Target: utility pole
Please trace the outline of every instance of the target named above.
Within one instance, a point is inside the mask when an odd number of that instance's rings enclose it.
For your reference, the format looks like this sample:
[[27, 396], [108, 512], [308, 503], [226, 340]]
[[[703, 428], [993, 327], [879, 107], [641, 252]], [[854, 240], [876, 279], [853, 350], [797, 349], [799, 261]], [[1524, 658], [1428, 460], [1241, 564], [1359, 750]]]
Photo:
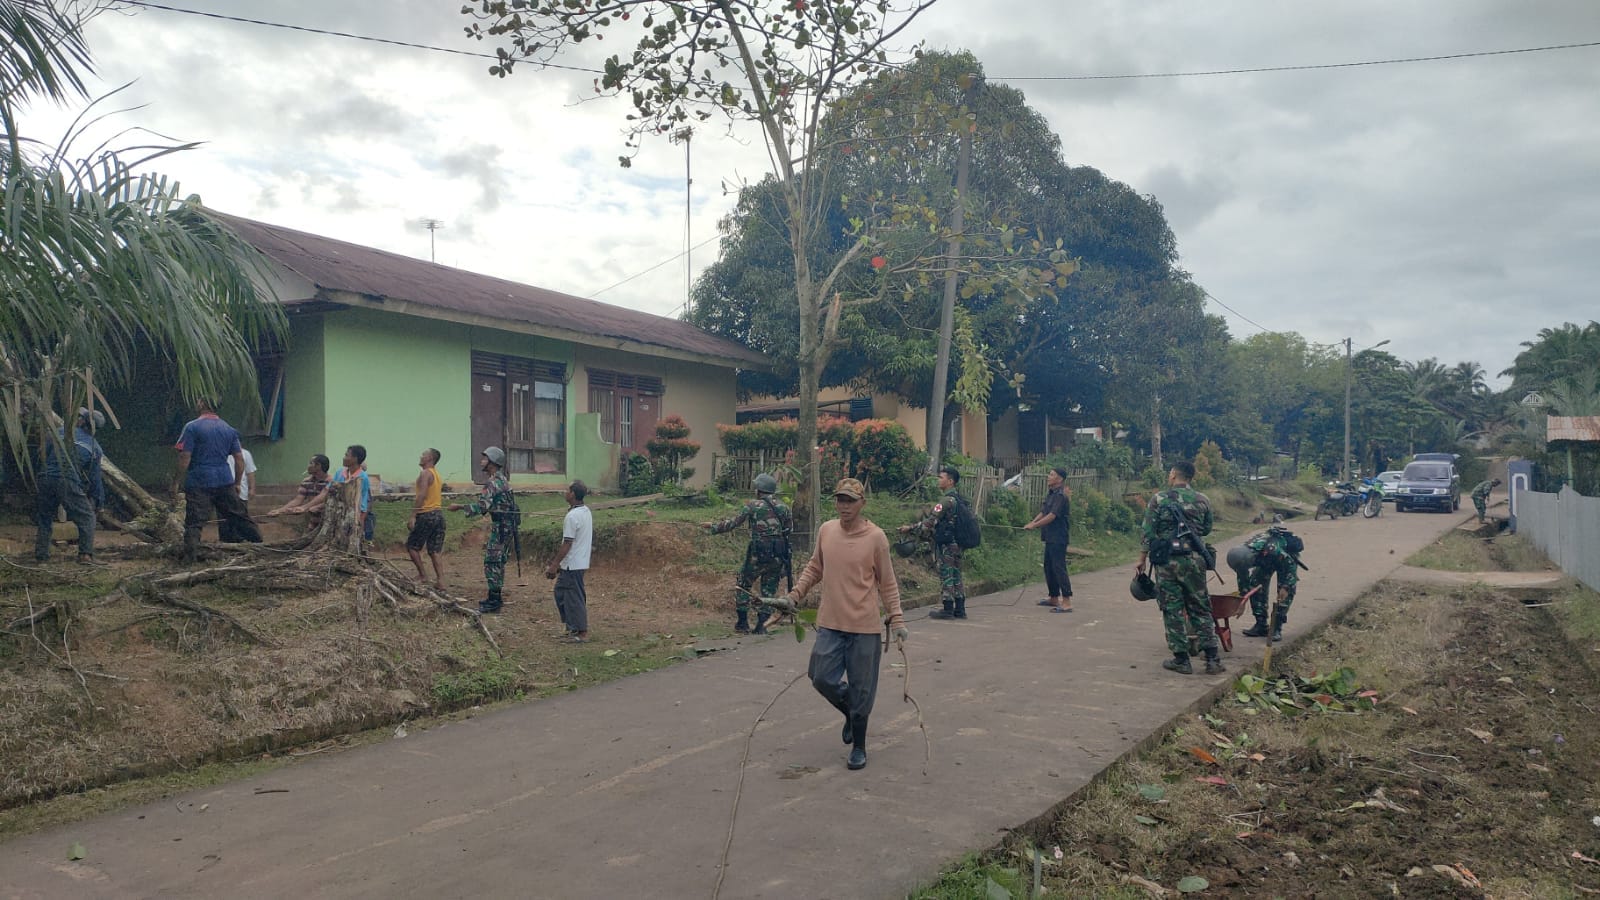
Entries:
[[953, 213], [951, 222], [952, 234], [947, 246], [947, 261], [934, 380], [927, 417], [926, 445], [929, 453], [928, 473], [935, 473], [941, 464], [943, 432], [955, 304], [958, 291], [956, 260], [961, 251], [964, 228], [964, 209], [970, 165], [972, 134], [976, 127], [971, 108], [971, 101], [979, 85], [979, 77], [973, 73], [962, 77], [965, 81]]
[[428, 230], [430, 237], [430, 262], [436, 262], [434, 233], [438, 230], [444, 227], [444, 221], [434, 218], [423, 218], [420, 223]]
[[1345, 383], [1343, 453], [1341, 463], [1341, 482], [1350, 482], [1350, 469], [1349, 465], [1351, 438], [1351, 404], [1352, 374], [1353, 369], [1351, 348], [1353, 340], [1348, 336], [1344, 342], [1347, 353], [1347, 363]]

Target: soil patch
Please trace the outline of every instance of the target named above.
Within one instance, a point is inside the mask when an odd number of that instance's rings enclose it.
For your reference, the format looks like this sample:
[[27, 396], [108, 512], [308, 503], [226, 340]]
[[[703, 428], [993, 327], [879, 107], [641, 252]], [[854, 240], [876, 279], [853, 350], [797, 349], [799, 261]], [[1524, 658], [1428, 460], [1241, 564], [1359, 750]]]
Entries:
[[1203, 896], [1298, 897], [1567, 897], [1600, 891], [1600, 787], [1594, 762], [1600, 752], [1600, 681], [1590, 663], [1590, 647], [1572, 645], [1552, 611], [1488, 589], [1384, 584], [1282, 661], [1278, 673], [1303, 677], [1350, 668], [1373, 702], [1322, 706], [1303, 697], [1284, 715], [1229, 693], [1208, 712], [1180, 725], [1151, 751], [1118, 764], [1059, 813], [980, 859], [958, 867], [922, 897], [983, 896], [989, 882], [1020, 897], [1031, 877], [1034, 849], [1041, 850], [1044, 885], [1052, 894], [1075, 897], [1175, 896], [1181, 887]]

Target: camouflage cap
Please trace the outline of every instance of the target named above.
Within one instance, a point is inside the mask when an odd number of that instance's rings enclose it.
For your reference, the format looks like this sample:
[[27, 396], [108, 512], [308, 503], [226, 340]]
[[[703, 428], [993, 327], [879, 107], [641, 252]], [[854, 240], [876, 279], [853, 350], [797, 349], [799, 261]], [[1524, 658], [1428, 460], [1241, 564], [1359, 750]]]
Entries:
[[843, 496], [853, 500], [864, 500], [864, 487], [861, 482], [853, 478], [843, 478], [837, 484], [833, 492], [835, 498]]

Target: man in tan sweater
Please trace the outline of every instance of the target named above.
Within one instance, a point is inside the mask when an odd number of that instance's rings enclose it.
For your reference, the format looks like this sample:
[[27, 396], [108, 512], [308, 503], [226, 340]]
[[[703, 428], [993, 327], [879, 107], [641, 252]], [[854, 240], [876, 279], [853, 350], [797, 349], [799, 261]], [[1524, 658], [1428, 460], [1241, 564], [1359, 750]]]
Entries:
[[853, 746], [846, 766], [853, 771], [866, 767], [866, 726], [875, 700], [882, 650], [878, 637], [882, 626], [880, 606], [887, 611], [894, 638], [902, 643], [908, 636], [901, 610], [898, 583], [892, 567], [887, 538], [880, 528], [861, 516], [865, 490], [859, 481], [845, 477], [835, 488], [834, 499], [839, 518], [823, 523], [818, 532], [815, 552], [788, 596], [797, 605], [814, 586], [822, 585], [822, 597], [818, 606], [816, 642], [807, 669], [815, 689], [845, 716], [842, 741]]

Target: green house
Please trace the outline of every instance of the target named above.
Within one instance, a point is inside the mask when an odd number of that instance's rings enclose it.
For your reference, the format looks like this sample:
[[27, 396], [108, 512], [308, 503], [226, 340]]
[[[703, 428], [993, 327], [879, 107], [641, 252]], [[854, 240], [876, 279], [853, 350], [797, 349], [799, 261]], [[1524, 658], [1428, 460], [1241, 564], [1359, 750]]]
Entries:
[[[642, 452], [659, 418], [676, 413], [703, 444], [714, 440], [716, 424], [735, 422], [735, 371], [768, 364], [760, 354], [680, 321], [233, 216], [218, 216], [270, 262], [264, 281], [290, 318], [287, 345], [258, 360], [264, 418], [221, 410], [241, 431], [258, 467], [258, 484], [296, 484], [312, 454], [326, 453], [336, 466], [346, 445], [365, 445], [369, 470], [392, 484], [412, 481], [420, 452], [430, 446], [441, 451], [440, 473], [448, 483], [473, 480], [479, 451], [490, 444], [505, 448], [514, 483], [558, 485], [579, 477], [598, 490], [615, 489], [625, 453]], [[108, 451], [142, 480], [159, 483], [171, 460], [168, 417], [158, 413], [108, 441]], [[700, 465], [690, 484], [709, 481], [709, 465]]]

